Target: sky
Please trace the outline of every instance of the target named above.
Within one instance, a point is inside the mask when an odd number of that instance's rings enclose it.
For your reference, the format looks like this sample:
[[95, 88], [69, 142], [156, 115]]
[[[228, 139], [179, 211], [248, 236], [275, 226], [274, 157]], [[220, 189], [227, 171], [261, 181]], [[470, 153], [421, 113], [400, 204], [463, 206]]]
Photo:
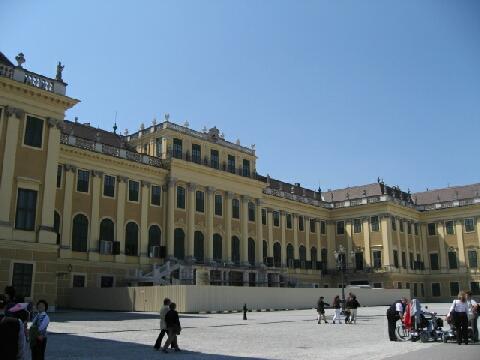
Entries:
[[27, 69], [54, 78], [58, 60], [64, 64], [63, 78], [68, 83], [67, 94], [82, 101], [67, 113], [67, 119], [78, 119], [111, 131], [116, 116], [119, 130], [137, 131], [143, 122], [147, 127], [155, 117], [160, 122], [168, 112], [172, 121], [182, 124], [187, 120], [193, 129], [218, 127], [232, 143], [240, 139], [242, 146], [256, 145], [257, 172], [288, 182], [298, 182], [308, 188], [325, 190], [372, 183], [380, 177], [388, 184], [415, 191], [480, 182], [480, 1], [454, 0], [365, 0], [311, 1], [307, 0], [177, 1], [35, 1], [3, 0], [0, 15], [0, 50], [13, 61], [18, 52], [25, 54]]

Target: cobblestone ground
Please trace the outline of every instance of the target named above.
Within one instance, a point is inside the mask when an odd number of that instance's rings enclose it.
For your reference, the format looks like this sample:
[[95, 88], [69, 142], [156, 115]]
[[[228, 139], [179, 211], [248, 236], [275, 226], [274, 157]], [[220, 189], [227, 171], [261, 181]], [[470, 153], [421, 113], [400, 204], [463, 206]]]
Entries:
[[[156, 359], [161, 358], [223, 360], [233, 360], [242, 358], [257, 359], [327, 359], [331, 360], [351, 358], [358, 359], [383, 359], [392, 357], [396, 359], [416, 358], [427, 359], [480, 359], [480, 346], [459, 346], [455, 344], [409, 342], [393, 343], [388, 340], [385, 312], [387, 307], [359, 308], [359, 317], [356, 325], [317, 324], [315, 310], [306, 310], [248, 313], [248, 320], [243, 322], [241, 313], [216, 314], [185, 314], [180, 316], [183, 329], [179, 342], [182, 352], [166, 354], [154, 351], [152, 346], [158, 334], [159, 322], [157, 313], [82, 312], [82, 311], [51, 313], [52, 322], [49, 328], [50, 332], [47, 349], [47, 359]], [[449, 304], [429, 304], [429, 309], [445, 315]], [[333, 310], [327, 310], [327, 317], [331, 319]]]

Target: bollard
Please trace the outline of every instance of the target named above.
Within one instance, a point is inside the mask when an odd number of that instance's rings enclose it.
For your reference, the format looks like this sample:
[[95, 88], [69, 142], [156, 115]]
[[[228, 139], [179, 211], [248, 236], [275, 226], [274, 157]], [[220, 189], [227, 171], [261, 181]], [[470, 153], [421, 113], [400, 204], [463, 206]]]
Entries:
[[243, 307], [243, 320], [247, 320], [247, 314], [246, 316], [247, 311], [247, 307], [245, 303]]

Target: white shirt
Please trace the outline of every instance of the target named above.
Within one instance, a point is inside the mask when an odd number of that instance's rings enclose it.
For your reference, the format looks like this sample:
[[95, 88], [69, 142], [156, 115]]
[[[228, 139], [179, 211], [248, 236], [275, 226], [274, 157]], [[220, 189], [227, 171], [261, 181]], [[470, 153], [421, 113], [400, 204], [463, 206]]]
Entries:
[[167, 314], [170, 309], [168, 305], [164, 305], [160, 311], [160, 328], [161, 330], [165, 330], [167, 329], [167, 325], [165, 319], [166, 314]]
[[467, 313], [468, 309], [468, 304], [459, 300], [454, 300], [450, 309], [450, 312], [454, 311], [456, 312], [463, 313]]
[[400, 313], [401, 314], [403, 314], [403, 304], [401, 302], [397, 302], [396, 305], [396, 311]]

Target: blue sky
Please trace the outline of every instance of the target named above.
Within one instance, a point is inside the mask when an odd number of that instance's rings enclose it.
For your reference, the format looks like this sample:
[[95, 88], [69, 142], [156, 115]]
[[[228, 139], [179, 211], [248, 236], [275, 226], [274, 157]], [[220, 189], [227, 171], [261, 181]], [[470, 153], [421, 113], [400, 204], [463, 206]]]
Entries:
[[239, 138], [244, 145], [257, 144], [258, 172], [313, 188], [337, 188], [374, 182], [380, 175], [386, 183], [414, 191], [479, 182], [480, 132], [480, 1], [453, 0], [351, 1], [128, 1], [31, 1], [4, 0], [0, 14], [1, 49], [12, 61], [18, 52], [24, 52], [27, 60], [25, 68], [54, 77], [57, 60], [65, 64], [64, 79], [69, 83], [68, 94], [83, 101], [67, 113], [67, 118], [79, 117], [80, 121], [111, 130], [116, 112], [120, 129], [133, 131], [168, 112], [172, 121], [182, 123], [187, 119], [194, 130], [216, 125], [232, 142]]

